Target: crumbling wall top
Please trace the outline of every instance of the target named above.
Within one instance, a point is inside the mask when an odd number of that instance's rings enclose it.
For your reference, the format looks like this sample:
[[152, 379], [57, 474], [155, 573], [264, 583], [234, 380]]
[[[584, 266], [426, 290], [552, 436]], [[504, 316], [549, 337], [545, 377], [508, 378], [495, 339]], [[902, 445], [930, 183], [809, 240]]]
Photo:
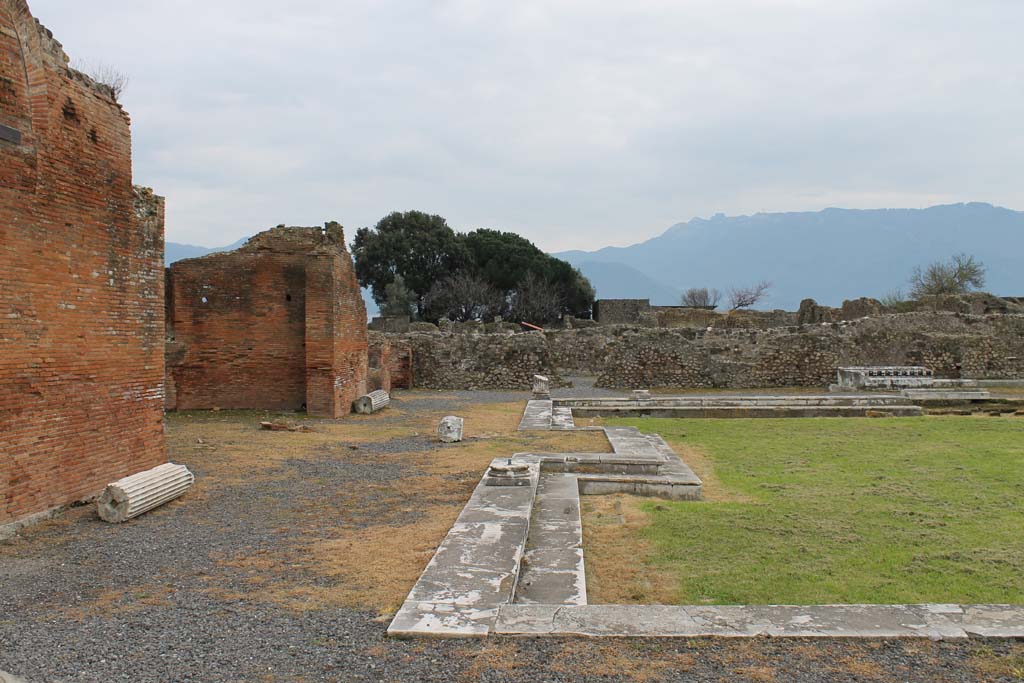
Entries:
[[338, 222], [327, 222], [325, 227], [299, 227], [280, 225], [255, 235], [239, 248], [230, 252], [219, 252], [200, 257], [202, 259], [221, 257], [227, 254], [269, 251], [277, 253], [298, 254], [322, 251], [333, 251], [348, 252], [345, 244], [343, 228]]
[[51, 69], [66, 76], [71, 80], [77, 81], [98, 96], [120, 107], [113, 88], [72, 67], [70, 58], [64, 50], [63, 46], [54, 36], [52, 32], [36, 18], [32, 16], [26, 0], [0, 0], [0, 9], [6, 9], [15, 21], [23, 50], [36, 54]]

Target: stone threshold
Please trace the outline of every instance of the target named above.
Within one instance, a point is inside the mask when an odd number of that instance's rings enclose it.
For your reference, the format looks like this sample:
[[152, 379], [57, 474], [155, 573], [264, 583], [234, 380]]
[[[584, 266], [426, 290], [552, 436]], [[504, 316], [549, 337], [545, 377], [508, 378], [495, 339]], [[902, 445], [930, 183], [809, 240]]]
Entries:
[[973, 637], [1024, 638], [1024, 605], [966, 605], [944, 604], [894, 605], [815, 605], [811, 606], [761, 605], [731, 606], [597, 605], [515, 605], [501, 606], [491, 635], [530, 637], [553, 636], [612, 637], [711, 637], [734, 638], [769, 637], [802, 638], [927, 638], [935, 640], [953, 640]]

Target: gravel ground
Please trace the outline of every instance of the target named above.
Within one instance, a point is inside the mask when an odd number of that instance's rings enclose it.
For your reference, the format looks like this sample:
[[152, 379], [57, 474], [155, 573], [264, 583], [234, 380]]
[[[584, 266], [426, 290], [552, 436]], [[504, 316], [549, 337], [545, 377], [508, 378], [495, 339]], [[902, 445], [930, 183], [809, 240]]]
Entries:
[[[342, 444], [268, 467], [261, 476], [229, 481], [208, 492], [194, 494], [121, 526], [103, 524], [88, 507], [74, 509], [0, 546], [0, 669], [25, 678], [30, 683], [278, 681], [458, 681], [575, 683], [585, 681], [959, 681], [1024, 681], [1024, 646], [1004, 641], [974, 641], [961, 643], [758, 640], [588, 641], [584, 640], [394, 641], [384, 638], [387, 621], [372, 613], [335, 607], [299, 611], [267, 601], [249, 599], [251, 570], [223, 563], [223, 559], [281, 547], [301, 533], [316, 534], [319, 527], [339, 523], [312, 513], [318, 500], [341, 489], [353, 491], [357, 502], [344, 510], [344, 523], [362, 528], [377, 523], [373, 486], [417, 476], [415, 469], [396, 462], [373, 462], [374, 454], [417, 453], [436, 447], [427, 435], [374, 443]], [[405, 416], [381, 417], [382, 425], [414, 413], [441, 417], [470, 403], [524, 400], [527, 395], [495, 392], [417, 393], [395, 403]], [[578, 381], [576, 389], [556, 391], [559, 396], [607, 394]], [[172, 451], [172, 459], [190, 465], [202, 481], [205, 463]], [[309, 586], [328, 585], [331, 580], [313, 573], [299, 578]], [[359, 454], [354, 460], [338, 457], [346, 451]], [[291, 522], [300, 514], [301, 529]]]

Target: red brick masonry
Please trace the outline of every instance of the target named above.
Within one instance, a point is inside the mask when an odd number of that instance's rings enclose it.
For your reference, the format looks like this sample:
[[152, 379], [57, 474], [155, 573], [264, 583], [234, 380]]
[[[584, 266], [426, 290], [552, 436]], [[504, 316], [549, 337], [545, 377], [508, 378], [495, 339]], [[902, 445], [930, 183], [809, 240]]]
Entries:
[[350, 413], [353, 400], [366, 392], [368, 373], [366, 312], [340, 225], [329, 222], [325, 228], [275, 228], [252, 237], [241, 249], [175, 262], [168, 271], [167, 315], [171, 339], [167, 346], [167, 409], [237, 408], [297, 411], [305, 407], [310, 415], [339, 417]]
[[146, 190], [133, 190], [129, 120], [109, 89], [68, 68], [68, 58], [49, 32], [33, 19], [25, 0], [0, 0], [0, 525], [91, 496], [109, 482], [166, 461], [163, 432], [163, 200]]
[[395, 388], [413, 389], [412, 366], [412, 349], [408, 343], [392, 339], [379, 332], [371, 332], [369, 342], [369, 369], [368, 390], [373, 391], [379, 389], [390, 391]]

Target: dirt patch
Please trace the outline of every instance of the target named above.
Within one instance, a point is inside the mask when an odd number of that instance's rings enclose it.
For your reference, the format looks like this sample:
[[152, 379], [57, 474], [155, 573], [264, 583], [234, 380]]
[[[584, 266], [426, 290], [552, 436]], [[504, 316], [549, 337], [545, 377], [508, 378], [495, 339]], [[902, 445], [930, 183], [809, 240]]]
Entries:
[[693, 655], [686, 653], [665, 653], [639, 652], [639, 646], [631, 641], [620, 641], [596, 643], [582, 641], [566, 643], [554, 657], [550, 665], [551, 671], [585, 680], [615, 675], [615, 680], [643, 683], [661, 680], [668, 673], [681, 673], [690, 670], [696, 663]]
[[[209, 419], [176, 418], [170, 446], [202, 462], [206, 490], [257, 481], [282, 481], [297, 475], [287, 468], [290, 461], [326, 461], [340, 465], [387, 468], [401, 475], [369, 481], [332, 481], [329, 471], [308, 482], [324, 492], [307, 500], [297, 500], [265, 512], [289, 534], [286, 544], [215, 559], [219, 565], [241, 571], [248, 586], [245, 598], [266, 601], [300, 610], [346, 605], [387, 615], [397, 610], [451, 526], [492, 460], [519, 452], [610, 452], [610, 447], [603, 432], [517, 432], [525, 402], [461, 406], [456, 412], [467, 420], [466, 441], [438, 448], [431, 429], [441, 414], [399, 416], [391, 409], [369, 416], [338, 421], [311, 421], [309, 432], [270, 432], [259, 428], [263, 413], [232, 413]], [[235, 585], [214, 582], [210, 590], [228, 596], [238, 592]]]
[[650, 564], [647, 560], [652, 554], [652, 549], [642, 536], [643, 529], [650, 524], [649, 515], [640, 508], [644, 502], [657, 501], [623, 494], [582, 497], [583, 529], [588, 600], [592, 604], [673, 604], [679, 584], [673, 574]]
[[981, 680], [997, 680], [1024, 681], [1024, 643], [1013, 643], [1008, 646], [1007, 651], [997, 652], [991, 647], [986, 645], [981, 646], [971, 654], [970, 665], [978, 674]]
[[467, 668], [461, 673], [460, 680], [470, 683], [485, 680], [484, 676], [499, 673], [507, 675], [516, 670], [528, 666], [536, 666], [523, 656], [517, 644], [509, 642], [499, 642], [489, 641], [481, 645], [469, 646], [461, 649], [459, 656], [465, 661], [469, 662]]
[[221, 562], [225, 566], [237, 567], [253, 574], [247, 578], [251, 589], [245, 593], [247, 598], [267, 601], [296, 610], [322, 609], [327, 607], [346, 606], [376, 611], [382, 615], [392, 614], [401, 604], [458, 514], [458, 509], [452, 506], [435, 506], [424, 511], [421, 519], [412, 523], [396, 525], [378, 525], [355, 529], [336, 529], [330, 538], [311, 539], [284, 553], [272, 550]]

